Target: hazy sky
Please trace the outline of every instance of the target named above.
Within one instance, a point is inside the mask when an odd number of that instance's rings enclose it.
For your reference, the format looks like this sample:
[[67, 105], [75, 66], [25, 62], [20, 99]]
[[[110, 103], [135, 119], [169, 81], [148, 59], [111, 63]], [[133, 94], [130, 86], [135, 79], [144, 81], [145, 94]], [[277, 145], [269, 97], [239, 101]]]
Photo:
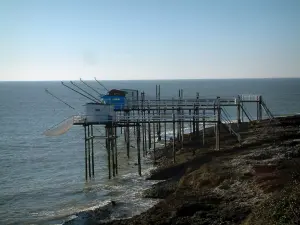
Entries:
[[162, 79], [197, 78], [296, 77], [300, 77], [300, 0], [155, 0], [20, 0], [0, 0], [0, 80], [42, 80], [91, 79], [95, 76], [100, 79]]

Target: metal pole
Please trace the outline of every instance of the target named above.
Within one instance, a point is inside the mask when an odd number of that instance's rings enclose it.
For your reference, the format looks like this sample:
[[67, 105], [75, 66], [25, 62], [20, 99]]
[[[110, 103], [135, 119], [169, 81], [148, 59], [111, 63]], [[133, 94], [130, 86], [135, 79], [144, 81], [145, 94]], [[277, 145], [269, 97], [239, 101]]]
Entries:
[[[166, 149], [167, 145], [167, 138], [166, 134], [167, 130], [167, 126], [165, 125], [167, 125], [166, 120], [166, 118], [164, 120], [164, 134], [165, 146]], [[166, 110], [164, 110], [164, 113], [165, 117], [166, 117]]]
[[238, 95], [236, 99], [237, 109], [237, 116], [238, 124], [242, 123], [241, 122], [241, 109], [240, 96]]
[[205, 131], [206, 127], [205, 116], [205, 109], [203, 109], [203, 125], [202, 129], [203, 139], [202, 137], [203, 141], [203, 145], [205, 145]]
[[189, 117], [190, 115], [189, 124], [189, 138], [191, 141], [192, 134], [191, 136], [192, 132], [192, 121], [191, 117], [192, 113], [191, 115], [191, 109], [189, 109]]
[[197, 91], [196, 95], [196, 99], [197, 105], [196, 110], [197, 114], [196, 121], [196, 129], [197, 137], [199, 137], [199, 94]]
[[129, 112], [125, 113], [127, 114], [127, 128], [126, 126], [127, 132], [126, 131], [127, 134], [127, 156], [129, 159], [130, 155], [130, 136], [129, 121]]
[[110, 150], [111, 148], [112, 158], [112, 166], [113, 172], [113, 176], [114, 178], [116, 174], [115, 172], [116, 168], [115, 170], [115, 154], [114, 150], [115, 150], [114, 146], [115, 140], [114, 130], [113, 126], [111, 126], [110, 131], [111, 140], [110, 142], [111, 146]]
[[216, 150], [220, 150], [220, 129], [221, 117], [220, 119], [221, 114], [220, 101], [218, 97], [217, 108], [217, 119], [216, 134]]
[[115, 152], [115, 172], [117, 176], [118, 172], [118, 158], [117, 143], [117, 128], [115, 125], [115, 133], [114, 131], [115, 135], [114, 140], [115, 144], [114, 142]]
[[153, 120], [153, 152], [154, 164], [156, 161], [156, 142], [155, 144], [156, 140], [155, 137], [156, 139], [155, 130], [155, 124]]
[[[160, 107], [160, 85], [158, 85], [157, 88], [157, 93], [158, 109], [158, 113], [160, 119], [161, 116]], [[158, 141], [161, 141], [161, 120], [159, 119], [158, 124], [157, 134], [158, 136]]]
[[172, 114], [173, 120], [173, 161], [175, 164], [176, 159], [176, 155], [175, 144], [175, 114], [174, 113]]
[[151, 131], [150, 116], [150, 107], [148, 104], [148, 135], [149, 149], [151, 149]]
[[109, 179], [111, 179], [111, 164], [110, 149], [110, 134], [109, 129], [106, 125], [106, 141], [107, 155], [108, 159], [107, 157], [108, 165]]

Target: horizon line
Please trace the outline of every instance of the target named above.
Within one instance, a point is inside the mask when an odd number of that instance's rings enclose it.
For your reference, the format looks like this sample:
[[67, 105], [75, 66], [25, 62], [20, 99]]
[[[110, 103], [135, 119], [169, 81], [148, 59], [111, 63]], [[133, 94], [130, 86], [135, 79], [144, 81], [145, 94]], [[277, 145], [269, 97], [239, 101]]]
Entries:
[[[118, 79], [102, 79], [100, 80], [102, 81], [164, 81], [183, 80], [254, 80], [273, 79], [300, 79], [300, 77], [263, 77], [259, 78], [247, 77], [245, 78], [185, 78], [165, 79]], [[79, 79], [71, 79], [51, 80], [0, 80], [0, 82], [53, 82], [72, 81], [80, 81], [80, 77]], [[93, 79], [82, 79], [81, 77], [82, 80], [87, 81], [96, 81]], [[99, 79], [97, 77], [95, 78], [99, 80], [101, 79]]]

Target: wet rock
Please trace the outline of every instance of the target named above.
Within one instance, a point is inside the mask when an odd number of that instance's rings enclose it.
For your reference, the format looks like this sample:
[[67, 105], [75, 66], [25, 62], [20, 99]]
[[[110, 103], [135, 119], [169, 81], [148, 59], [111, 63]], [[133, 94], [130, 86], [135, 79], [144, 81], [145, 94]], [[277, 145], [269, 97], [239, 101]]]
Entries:
[[169, 195], [173, 193], [176, 189], [178, 184], [178, 181], [176, 180], [166, 180], [168, 181], [163, 181], [154, 185], [149, 189], [145, 191], [144, 192], [143, 196], [147, 198], [157, 198], [161, 199], [165, 198]]

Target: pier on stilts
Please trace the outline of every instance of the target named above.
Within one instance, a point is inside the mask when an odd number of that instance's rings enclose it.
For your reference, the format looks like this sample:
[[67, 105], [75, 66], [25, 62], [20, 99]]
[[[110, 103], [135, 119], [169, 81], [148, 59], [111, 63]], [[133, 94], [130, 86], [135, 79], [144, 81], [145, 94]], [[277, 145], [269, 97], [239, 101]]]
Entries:
[[[118, 175], [119, 170], [118, 159], [119, 152], [125, 152], [129, 161], [131, 157], [131, 146], [134, 145], [136, 149], [137, 169], [138, 174], [142, 176], [142, 158], [151, 154], [154, 164], [156, 160], [157, 142], [161, 144], [161, 151], [168, 146], [171, 146], [174, 164], [176, 161], [176, 150], [184, 148], [184, 140], [186, 137], [200, 140], [204, 146], [206, 142], [206, 132], [205, 128], [213, 127], [215, 139], [215, 151], [221, 150], [220, 141], [220, 132], [227, 132], [236, 138], [237, 143], [241, 143], [241, 136], [239, 133], [239, 125], [245, 121], [268, 119], [272, 120], [274, 117], [266, 105], [261, 95], [240, 95], [233, 97], [221, 97], [209, 98], [201, 97], [200, 93], [195, 93], [195, 97], [184, 97], [184, 90], [178, 90], [178, 98], [162, 98], [161, 93], [160, 85], [156, 85], [156, 94], [155, 98], [147, 98], [145, 92], [140, 92], [136, 90], [124, 89], [119, 92], [115, 92], [114, 98], [118, 96], [122, 91], [127, 100], [121, 104], [96, 101], [86, 104], [86, 114], [79, 116], [73, 116], [72, 121], [73, 125], [83, 126], [84, 130], [84, 141], [85, 179], [88, 180], [95, 176], [95, 151], [100, 151], [94, 147], [94, 139], [101, 139], [105, 140], [105, 148], [107, 155], [107, 164], [108, 178], [110, 179]], [[100, 128], [106, 131], [101, 135], [95, 135], [94, 129]], [[249, 112], [246, 106], [250, 104], [256, 109], [254, 114]], [[119, 150], [117, 143], [122, 139], [126, 144]], [[189, 135], [185, 135], [184, 129], [189, 129]], [[167, 137], [171, 134], [172, 137], [167, 141]], [[51, 129], [47, 131], [51, 137]]]

